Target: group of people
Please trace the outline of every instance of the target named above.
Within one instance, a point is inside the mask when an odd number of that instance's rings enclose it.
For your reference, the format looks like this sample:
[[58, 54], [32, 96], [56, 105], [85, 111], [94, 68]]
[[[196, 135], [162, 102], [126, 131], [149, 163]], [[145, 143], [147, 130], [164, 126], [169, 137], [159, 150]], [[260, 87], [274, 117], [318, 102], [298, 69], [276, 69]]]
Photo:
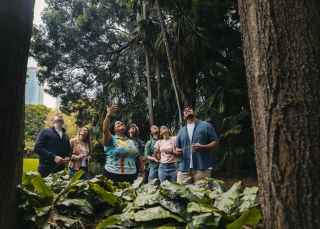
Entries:
[[[193, 109], [189, 107], [184, 109], [183, 114], [186, 125], [180, 129], [176, 137], [171, 135], [169, 128], [165, 126], [160, 127], [153, 125], [150, 130], [150, 140], [145, 144], [139, 137], [139, 129], [137, 125], [133, 124], [129, 125], [128, 137], [126, 134], [126, 126], [122, 121], [118, 120], [112, 123], [111, 120], [118, 107], [112, 103], [107, 106], [107, 112], [103, 124], [103, 137], [102, 141], [106, 158], [106, 162], [103, 171], [104, 176], [116, 182], [127, 182], [132, 183], [139, 175], [145, 177], [145, 169], [147, 164], [149, 173], [147, 180], [149, 182], [157, 180], [161, 182], [168, 180], [172, 182], [187, 183], [192, 183], [211, 176], [211, 172], [213, 160], [213, 150], [218, 147], [219, 142], [218, 137], [213, 127], [210, 123], [200, 120]], [[52, 173], [62, 171], [67, 165], [70, 178], [77, 170], [84, 170], [83, 179], [89, 179], [90, 175], [88, 171], [88, 167], [92, 156], [92, 150], [89, 129], [86, 127], [81, 127], [76, 137], [70, 140], [63, 127], [64, 121], [61, 114], [56, 114], [53, 119], [53, 125], [49, 128], [41, 130], [37, 138], [34, 151], [39, 155], [39, 165], [38, 170], [41, 176], [45, 177]]]

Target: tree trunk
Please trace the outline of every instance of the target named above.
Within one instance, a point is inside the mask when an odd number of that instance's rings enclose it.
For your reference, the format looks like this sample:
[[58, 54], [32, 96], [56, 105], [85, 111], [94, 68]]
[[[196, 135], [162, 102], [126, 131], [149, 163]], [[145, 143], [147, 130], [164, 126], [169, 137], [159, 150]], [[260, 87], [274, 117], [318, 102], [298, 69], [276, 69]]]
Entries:
[[320, 228], [320, 136], [320, 15], [320, 2], [317, 0], [305, 1], [284, 0], [274, 1], [239, 0], [239, 7], [243, 40], [243, 45], [253, 125], [254, 129], [256, 158], [259, 182], [261, 190], [261, 199], [265, 228]]
[[32, 27], [33, 16], [34, 0], [6, 0], [1, 2], [0, 7], [0, 41], [1, 45], [0, 52], [0, 80], [1, 84], [0, 97], [0, 136], [1, 142], [0, 159], [1, 163], [0, 170], [0, 228], [13, 228], [15, 224], [14, 222], [17, 196], [16, 186], [21, 182], [22, 168], [23, 141], [24, 119], [24, 98], [26, 71]]
[[[151, 80], [151, 75], [150, 58], [148, 49], [147, 44], [145, 44], [144, 51], [145, 55], [146, 69], [147, 85], [148, 99], [149, 104], [148, 108], [149, 114], [149, 120], [150, 128], [153, 124], [154, 126], [154, 122], [153, 103], [152, 97]], [[143, 19], [146, 20], [147, 20], [146, 2], [144, 0], [143, 2]], [[146, 31], [145, 32], [146, 34]]]
[[156, 72], [157, 88], [158, 100], [161, 105], [163, 102], [163, 96], [161, 84], [161, 68], [159, 60], [157, 58], [156, 63]]
[[155, 2], [161, 28], [162, 35], [164, 40], [166, 51], [169, 67], [170, 74], [172, 83], [174, 90], [176, 98], [176, 100], [178, 108], [179, 117], [179, 121], [180, 127], [182, 124], [182, 114], [180, 102], [177, 88], [176, 84], [176, 80], [175, 73], [173, 67], [172, 59], [167, 36], [166, 31], [165, 25], [161, 10], [159, 3], [159, 0], [156, 0]]

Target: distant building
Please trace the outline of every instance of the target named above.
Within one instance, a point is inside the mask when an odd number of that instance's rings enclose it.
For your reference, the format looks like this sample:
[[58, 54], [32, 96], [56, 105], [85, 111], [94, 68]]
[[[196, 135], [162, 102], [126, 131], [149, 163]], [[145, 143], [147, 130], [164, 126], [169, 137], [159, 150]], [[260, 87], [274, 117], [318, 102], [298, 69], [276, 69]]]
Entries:
[[54, 109], [59, 108], [60, 104], [60, 100], [59, 98], [55, 98], [48, 94], [43, 91], [46, 87], [46, 85], [42, 85], [39, 81], [37, 75], [37, 67], [35, 67], [29, 66], [27, 70], [27, 75], [25, 93], [25, 104], [42, 104], [50, 108]]
[[36, 74], [37, 70], [37, 68], [33, 67], [29, 67], [27, 71], [27, 75], [25, 93], [25, 103], [28, 104], [43, 104], [44, 93], [44, 89], [42, 85], [40, 85], [38, 78]]

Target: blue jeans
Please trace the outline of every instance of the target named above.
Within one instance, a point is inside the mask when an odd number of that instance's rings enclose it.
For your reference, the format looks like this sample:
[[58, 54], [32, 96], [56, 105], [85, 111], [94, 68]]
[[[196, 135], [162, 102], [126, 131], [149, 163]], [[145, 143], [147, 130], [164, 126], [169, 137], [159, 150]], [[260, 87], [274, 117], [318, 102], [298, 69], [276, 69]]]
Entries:
[[[81, 179], [88, 180], [90, 179], [90, 174], [87, 169], [86, 167], [80, 167], [80, 169], [85, 171], [86, 172], [82, 175]], [[72, 178], [73, 176], [78, 170], [76, 170], [72, 168], [68, 168], [69, 177]]]
[[159, 176], [160, 182], [167, 180], [171, 182], [176, 182], [177, 180], [177, 170], [176, 163], [160, 163], [159, 170]]
[[158, 172], [159, 168], [150, 168], [149, 171], [148, 182], [150, 182], [155, 179], [159, 179]]

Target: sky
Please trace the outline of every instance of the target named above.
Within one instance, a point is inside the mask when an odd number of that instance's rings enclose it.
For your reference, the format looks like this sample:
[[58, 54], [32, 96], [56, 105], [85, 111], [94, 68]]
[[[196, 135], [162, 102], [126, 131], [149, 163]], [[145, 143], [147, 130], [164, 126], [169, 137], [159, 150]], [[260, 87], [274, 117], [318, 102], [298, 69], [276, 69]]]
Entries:
[[38, 24], [42, 24], [41, 15], [41, 13], [45, 6], [44, 0], [36, 0], [35, 2], [34, 15], [34, 19], [33, 24], [40, 25]]

